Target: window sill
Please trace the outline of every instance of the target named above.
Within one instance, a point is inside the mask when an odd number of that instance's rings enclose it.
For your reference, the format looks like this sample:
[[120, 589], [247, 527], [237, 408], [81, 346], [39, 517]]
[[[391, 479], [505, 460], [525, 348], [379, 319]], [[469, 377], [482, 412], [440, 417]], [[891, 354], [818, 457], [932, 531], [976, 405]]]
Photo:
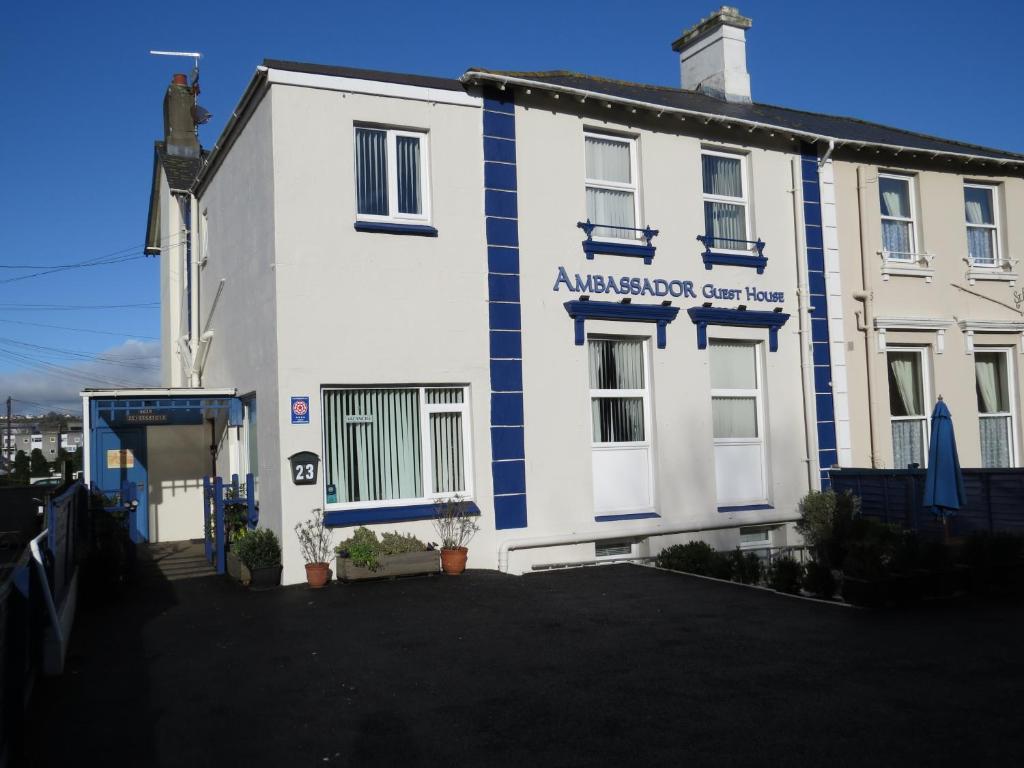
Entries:
[[[324, 514], [324, 524], [328, 527], [344, 527], [356, 525], [379, 523], [387, 523], [422, 520], [432, 520], [436, 513], [436, 504], [432, 502], [397, 506], [327, 510]], [[473, 502], [467, 502], [470, 514], [476, 516], [480, 515], [480, 508]]]
[[768, 262], [766, 257], [753, 255], [742, 251], [703, 251], [702, 257], [706, 270], [711, 270], [714, 265], [727, 266], [736, 266], [752, 268], [756, 269], [757, 274], [763, 274]]
[[635, 513], [623, 513], [617, 514], [613, 513], [601, 515], [595, 515], [594, 522], [610, 522], [649, 519], [660, 518], [661, 516], [655, 512], [639, 512]]
[[[718, 506], [716, 510], [720, 513], [728, 513], [754, 511], [765, 511], [774, 510], [774, 505], [765, 503], [754, 504], [738, 505]], [[764, 546], [759, 543], [758, 546]]]
[[376, 221], [355, 221], [354, 226], [355, 231], [366, 232], [434, 237], [438, 237], [438, 230], [434, 227], [429, 225]]
[[610, 240], [582, 240], [583, 250], [588, 260], [592, 260], [596, 254], [627, 256], [642, 258], [646, 266], [651, 264], [656, 251], [656, 247], [641, 244]]
[[994, 266], [991, 267], [972, 267], [968, 269], [966, 276], [969, 284], [973, 286], [978, 280], [987, 281], [999, 281], [1008, 282], [1012, 288], [1018, 278], [1017, 272], [1006, 271], [1004, 267]]
[[927, 283], [932, 282], [935, 270], [930, 267], [925, 267], [915, 266], [912, 262], [890, 261], [885, 261], [883, 265], [881, 274], [883, 281], [888, 281], [891, 275], [918, 278], [924, 278]]

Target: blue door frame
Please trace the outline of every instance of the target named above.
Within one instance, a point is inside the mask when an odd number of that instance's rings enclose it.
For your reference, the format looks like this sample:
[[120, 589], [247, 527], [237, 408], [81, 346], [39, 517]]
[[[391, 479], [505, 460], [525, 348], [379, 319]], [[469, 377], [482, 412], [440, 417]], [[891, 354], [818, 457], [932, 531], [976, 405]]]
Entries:
[[95, 397], [90, 399], [90, 474], [92, 483], [105, 495], [119, 497], [126, 482], [135, 486], [138, 506], [131, 532], [134, 542], [149, 541], [148, 468], [147, 433], [149, 429], [164, 426], [197, 425], [224, 413], [229, 427], [241, 426], [243, 422], [242, 400], [236, 397], [170, 396], [140, 398]]

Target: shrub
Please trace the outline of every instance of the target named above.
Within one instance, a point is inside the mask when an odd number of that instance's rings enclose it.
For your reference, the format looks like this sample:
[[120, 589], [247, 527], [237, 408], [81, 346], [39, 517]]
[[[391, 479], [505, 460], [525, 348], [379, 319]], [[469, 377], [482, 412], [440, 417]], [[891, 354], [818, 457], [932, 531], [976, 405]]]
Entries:
[[372, 571], [376, 571], [379, 567], [379, 558], [381, 554], [381, 545], [377, 537], [376, 533], [364, 526], [355, 529], [351, 537], [341, 542], [335, 547], [335, 551], [339, 556], [350, 558], [354, 566], [365, 567]]
[[803, 578], [803, 587], [817, 597], [831, 599], [837, 590], [837, 582], [831, 569], [819, 563], [813, 561], [805, 564]]
[[788, 556], [777, 558], [769, 567], [767, 579], [770, 587], [777, 591], [792, 594], [799, 593], [801, 585], [802, 567], [796, 560]]
[[314, 508], [310, 520], [296, 524], [294, 529], [297, 535], [301, 552], [307, 564], [316, 564], [325, 563], [329, 561], [332, 550], [331, 542], [332, 534], [331, 530], [325, 526], [322, 509]]
[[396, 531], [382, 533], [380, 548], [382, 554], [389, 555], [423, 551], [428, 548], [424, 543], [412, 534], [402, 534]]
[[732, 562], [732, 579], [744, 584], [756, 584], [761, 581], [763, 574], [763, 565], [761, 559], [753, 552], [744, 552], [738, 548], [729, 554]]
[[441, 549], [460, 549], [466, 547], [475, 534], [479, 531], [479, 526], [472, 518], [469, 503], [457, 494], [447, 499], [443, 499], [436, 502], [433, 523], [440, 540]]
[[235, 552], [239, 558], [250, 570], [281, 565], [281, 549], [280, 544], [275, 534], [272, 530], [264, 528], [258, 528], [235, 540]]
[[809, 492], [799, 503], [800, 518], [795, 527], [803, 537], [818, 563], [831, 568], [841, 568], [851, 539], [856, 537], [857, 522], [865, 519], [860, 517], [860, 499], [849, 492], [838, 494], [831, 490]]
[[716, 553], [708, 544], [702, 541], [695, 541], [684, 544], [676, 544], [665, 549], [656, 557], [656, 566], [673, 570], [683, 571], [700, 575], [710, 575], [712, 559]]

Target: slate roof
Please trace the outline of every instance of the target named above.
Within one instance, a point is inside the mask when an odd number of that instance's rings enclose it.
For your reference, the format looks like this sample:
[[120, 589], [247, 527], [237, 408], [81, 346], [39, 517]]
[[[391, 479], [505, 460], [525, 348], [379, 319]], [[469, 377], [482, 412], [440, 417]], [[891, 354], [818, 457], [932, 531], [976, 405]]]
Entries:
[[664, 86], [640, 84], [566, 71], [526, 72], [500, 71], [472, 68], [466, 74], [467, 79], [476, 73], [509, 77], [533, 82], [539, 86], [561, 86], [654, 105], [761, 123], [789, 130], [860, 144], [886, 145], [930, 152], [956, 153], [1003, 160], [1024, 161], [1024, 155], [891, 127], [854, 118], [816, 113], [757, 103], [744, 104], [723, 101], [699, 92]]
[[[164, 141], [155, 141], [155, 147], [156, 155], [166, 175], [169, 187], [173, 190], [179, 190], [184, 191], [189, 190], [203, 165], [203, 157], [191, 158], [167, 154]], [[201, 154], [205, 156], [205, 151]]]

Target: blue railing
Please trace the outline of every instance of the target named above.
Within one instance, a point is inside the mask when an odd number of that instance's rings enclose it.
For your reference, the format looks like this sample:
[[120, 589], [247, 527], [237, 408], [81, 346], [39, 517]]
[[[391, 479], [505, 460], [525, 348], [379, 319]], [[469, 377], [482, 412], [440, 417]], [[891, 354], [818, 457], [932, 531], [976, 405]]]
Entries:
[[[705, 249], [702, 255], [706, 270], [711, 270], [714, 265], [741, 266], [755, 268], [758, 274], [762, 274], [767, 264], [767, 259], [763, 253], [765, 243], [759, 238], [754, 241], [723, 237], [706, 234], [697, 236], [696, 239], [703, 244]], [[730, 252], [723, 252], [715, 249], [724, 249]], [[736, 253], [741, 250], [746, 253]]]
[[255, 500], [254, 475], [248, 472], [245, 477], [245, 493], [243, 497], [238, 475], [233, 473], [231, 484], [226, 486], [221, 477], [204, 477], [204, 551], [207, 561], [214, 565], [218, 574], [226, 573], [227, 528], [225, 519], [228, 508], [244, 507], [246, 512], [245, 517], [246, 526], [251, 530], [257, 526], [259, 514], [258, 505]]
[[[587, 259], [593, 259], [595, 254], [618, 255], [642, 258], [645, 264], [651, 264], [657, 248], [652, 243], [652, 239], [659, 234], [659, 230], [653, 229], [648, 226], [641, 228], [595, 223], [589, 220], [585, 222], [577, 222], [576, 226], [584, 231], [586, 238], [582, 243], [583, 249]], [[624, 239], [639, 238], [643, 240], [643, 244], [627, 242], [612, 242], [592, 239], [594, 233], [597, 229], [622, 231]]]

